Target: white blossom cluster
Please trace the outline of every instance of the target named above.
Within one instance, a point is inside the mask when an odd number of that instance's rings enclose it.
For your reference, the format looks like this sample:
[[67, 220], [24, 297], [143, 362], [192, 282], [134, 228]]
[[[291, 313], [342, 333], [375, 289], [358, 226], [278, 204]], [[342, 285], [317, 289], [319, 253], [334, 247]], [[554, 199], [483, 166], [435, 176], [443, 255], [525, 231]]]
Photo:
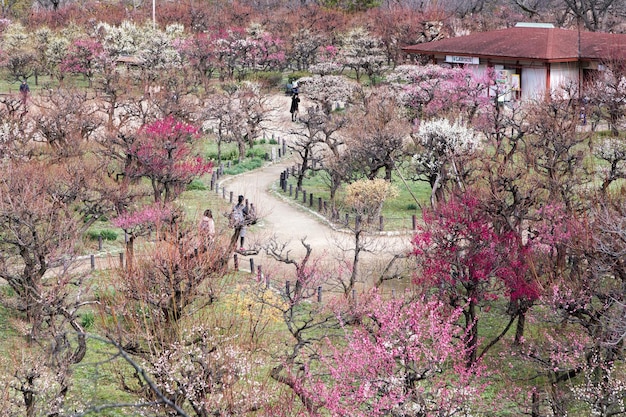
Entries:
[[588, 369], [585, 374], [585, 384], [575, 384], [571, 388], [575, 398], [589, 405], [591, 416], [621, 415], [626, 413], [626, 385], [623, 379], [615, 375], [615, 370], [611, 367], [606, 367], [602, 371], [606, 374], [599, 380], [596, 372]]
[[123, 21], [118, 27], [104, 22], [99, 22], [96, 26], [95, 31], [105, 50], [112, 56], [132, 56], [136, 55], [140, 48], [146, 35], [153, 30], [149, 27], [139, 27], [134, 23], [127, 21]]
[[353, 81], [343, 76], [331, 75], [326, 76], [321, 76], [305, 77], [300, 80], [302, 92], [306, 94], [309, 99], [319, 104], [325, 109], [326, 113], [329, 113], [335, 103], [344, 103], [349, 101], [354, 94], [357, 88], [357, 84]]
[[457, 121], [451, 124], [449, 120], [444, 118], [424, 122], [420, 125], [417, 135], [418, 142], [424, 148], [423, 152], [413, 155], [412, 160], [413, 165], [422, 167], [428, 172], [438, 172], [447, 161], [457, 156], [474, 152], [479, 146], [479, 136], [471, 129], [461, 124]]
[[357, 27], [349, 31], [342, 39], [342, 45], [339, 52], [339, 59], [346, 67], [358, 70], [363, 70], [373, 73], [379, 73], [382, 69], [386, 61], [386, 56], [380, 38], [370, 35], [368, 31], [361, 27]]
[[204, 407], [210, 415], [217, 410], [234, 412], [244, 414], [249, 409], [259, 405], [267, 399], [267, 394], [263, 394], [259, 382], [254, 380], [253, 368], [258, 365], [248, 358], [248, 353], [239, 347], [236, 340], [227, 337], [209, 336], [207, 329], [194, 329], [195, 337], [191, 334], [187, 336], [196, 343], [184, 342], [173, 344], [170, 349], [161, 352], [153, 366], [152, 372], [157, 378], [164, 392], [171, 396], [182, 394], [188, 402]]

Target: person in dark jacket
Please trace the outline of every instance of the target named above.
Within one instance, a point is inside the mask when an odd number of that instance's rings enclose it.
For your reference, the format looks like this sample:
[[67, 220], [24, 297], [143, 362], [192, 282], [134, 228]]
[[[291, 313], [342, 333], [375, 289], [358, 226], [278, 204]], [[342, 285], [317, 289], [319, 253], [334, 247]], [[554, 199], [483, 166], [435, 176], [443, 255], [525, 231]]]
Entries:
[[298, 94], [296, 93], [297, 94], [293, 94], [291, 102], [290, 112], [291, 114], [291, 120], [296, 122], [298, 113], [299, 108], [299, 104], [300, 100]]

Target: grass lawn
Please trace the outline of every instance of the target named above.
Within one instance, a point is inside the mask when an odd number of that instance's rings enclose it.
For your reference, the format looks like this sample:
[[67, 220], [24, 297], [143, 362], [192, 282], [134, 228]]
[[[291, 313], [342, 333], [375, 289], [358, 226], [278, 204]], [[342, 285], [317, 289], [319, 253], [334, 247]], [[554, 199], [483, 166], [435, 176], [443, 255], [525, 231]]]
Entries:
[[[404, 183], [398, 175], [394, 173], [392, 182], [398, 191], [398, 196], [385, 202], [383, 206], [383, 226], [385, 231], [408, 230], [412, 229], [413, 215], [420, 219], [422, 207], [429, 205], [430, 187], [424, 182], [410, 182]], [[301, 205], [310, 207], [310, 194], [313, 193], [313, 203], [312, 208], [319, 210], [319, 198], [328, 203], [330, 196], [328, 189], [328, 182], [326, 174], [322, 172], [314, 172], [307, 175], [303, 183], [303, 189], [307, 195], [307, 200], [304, 204], [302, 193], [299, 193], [298, 201]], [[337, 191], [337, 207], [340, 213], [340, 219], [344, 221], [346, 212], [351, 219], [355, 219], [352, 211], [344, 205], [345, 187], [343, 186]], [[296, 178], [290, 175], [287, 181], [287, 194], [289, 190], [289, 185], [292, 185], [292, 195], [295, 201]], [[375, 219], [372, 224], [378, 229], [379, 220]], [[278, 180], [277, 178], [277, 189], [279, 189]]]

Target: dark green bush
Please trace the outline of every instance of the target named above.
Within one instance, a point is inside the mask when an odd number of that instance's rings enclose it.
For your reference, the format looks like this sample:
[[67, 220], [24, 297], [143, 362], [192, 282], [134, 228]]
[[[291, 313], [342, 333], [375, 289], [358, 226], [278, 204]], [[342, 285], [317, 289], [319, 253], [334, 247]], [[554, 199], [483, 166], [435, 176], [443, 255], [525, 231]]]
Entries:
[[251, 148], [253, 149], [249, 149], [246, 153], [246, 158], [263, 158], [266, 152], [264, 149], [256, 148]]
[[291, 83], [294, 81], [304, 77], [308, 77], [311, 76], [311, 73], [304, 71], [296, 71], [288, 75], [288, 82]]
[[101, 230], [91, 230], [87, 232], [87, 237], [91, 240], [97, 240], [101, 237], [104, 240], [114, 241], [117, 240], [118, 234], [117, 232], [109, 229], [103, 229]]
[[207, 188], [205, 184], [200, 180], [198, 179], [194, 179], [191, 183], [187, 185], [186, 190], [190, 191], [197, 190], [206, 190]]
[[251, 75], [251, 79], [259, 83], [262, 87], [270, 89], [280, 86], [282, 81], [282, 73], [274, 71], [264, 71], [262, 72], [257, 72]]

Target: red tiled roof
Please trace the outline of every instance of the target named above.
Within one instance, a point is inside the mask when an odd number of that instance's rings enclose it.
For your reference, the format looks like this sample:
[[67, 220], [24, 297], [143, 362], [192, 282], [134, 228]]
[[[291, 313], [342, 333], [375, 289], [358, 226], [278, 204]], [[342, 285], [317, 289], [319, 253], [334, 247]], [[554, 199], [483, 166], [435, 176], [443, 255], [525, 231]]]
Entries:
[[[575, 61], [579, 59], [579, 31], [554, 28], [520, 27], [514, 27], [506, 29], [476, 33], [464, 36], [419, 44], [403, 48], [406, 53], [430, 55], [441, 54], [463, 56], [476, 56], [486, 58], [504, 58], [537, 60], [551, 62], [560, 62]], [[580, 31], [580, 59], [586, 60], [621, 59], [626, 59], [626, 35]]]

